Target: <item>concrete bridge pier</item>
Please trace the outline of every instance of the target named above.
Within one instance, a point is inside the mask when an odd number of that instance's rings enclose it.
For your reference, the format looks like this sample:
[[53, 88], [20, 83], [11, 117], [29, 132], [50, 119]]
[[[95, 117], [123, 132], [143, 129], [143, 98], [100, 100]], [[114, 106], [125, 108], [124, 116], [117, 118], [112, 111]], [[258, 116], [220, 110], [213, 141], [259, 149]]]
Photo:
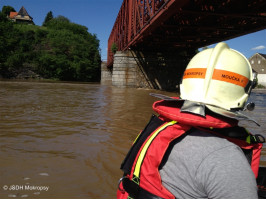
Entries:
[[130, 51], [117, 51], [114, 56], [113, 70], [112, 77], [112, 85], [122, 87], [136, 87], [137, 85], [137, 77], [136, 72], [138, 67], [133, 55], [132, 55]]
[[153, 52], [144, 52], [128, 50], [129, 51], [118, 51], [114, 56], [114, 60], [112, 72], [112, 85], [120, 87], [129, 87], [144, 88], [174, 91], [178, 90], [178, 87], [184, 71], [188, 62], [193, 55], [186, 52], [173, 52], [169, 53]]
[[101, 65], [101, 84], [104, 85], [112, 85], [112, 71], [111, 69], [107, 68], [107, 64], [106, 62], [102, 62]]

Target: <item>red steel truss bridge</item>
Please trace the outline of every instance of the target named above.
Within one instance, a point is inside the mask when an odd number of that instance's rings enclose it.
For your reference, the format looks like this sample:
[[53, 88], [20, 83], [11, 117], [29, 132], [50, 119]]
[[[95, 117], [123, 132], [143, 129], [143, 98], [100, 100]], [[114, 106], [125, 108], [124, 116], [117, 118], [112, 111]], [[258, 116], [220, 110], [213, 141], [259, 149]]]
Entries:
[[266, 27], [266, 0], [124, 0], [121, 7], [108, 40], [108, 49], [107, 66], [110, 67], [113, 63], [112, 45], [116, 46], [119, 51], [131, 49], [150, 51], [176, 51], [184, 49], [195, 49], [250, 33], [265, 29]]

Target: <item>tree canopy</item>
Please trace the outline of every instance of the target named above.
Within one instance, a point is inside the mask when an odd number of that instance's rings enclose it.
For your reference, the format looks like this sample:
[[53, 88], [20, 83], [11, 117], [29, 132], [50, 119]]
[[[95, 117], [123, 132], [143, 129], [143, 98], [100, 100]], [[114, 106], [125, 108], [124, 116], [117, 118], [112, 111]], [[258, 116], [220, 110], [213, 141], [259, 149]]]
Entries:
[[10, 14], [10, 12], [15, 12], [15, 9], [13, 7], [9, 6], [3, 6], [2, 9], [2, 13], [6, 16]]
[[43, 26], [46, 26], [47, 23], [54, 18], [53, 15], [52, 11], [49, 11], [47, 14], [43, 23]]
[[0, 36], [0, 76], [7, 78], [15, 77], [18, 72], [24, 69], [28, 69], [40, 75], [41, 77], [49, 79], [55, 79], [67, 81], [100, 81], [100, 67], [101, 61], [100, 56], [99, 41], [95, 34], [89, 33], [87, 27], [70, 22], [70, 20], [63, 16], [53, 17], [51, 10], [47, 15], [42, 26], [29, 25], [23, 24], [17, 24], [6, 19], [3, 13], [0, 13], [0, 32], [2, 33]]

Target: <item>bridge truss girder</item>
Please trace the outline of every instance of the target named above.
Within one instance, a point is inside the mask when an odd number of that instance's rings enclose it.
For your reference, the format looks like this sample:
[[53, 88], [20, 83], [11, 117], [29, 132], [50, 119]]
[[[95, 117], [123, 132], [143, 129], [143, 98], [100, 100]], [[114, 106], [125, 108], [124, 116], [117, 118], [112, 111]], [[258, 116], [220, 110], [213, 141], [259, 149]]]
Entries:
[[152, 51], [177, 51], [190, 49], [194, 50], [220, 41], [226, 40], [250, 33], [265, 29], [266, 27], [266, 0], [124, 0], [121, 7], [109, 38], [108, 43], [108, 56], [107, 65], [111, 67], [113, 60], [113, 54], [110, 47], [115, 43], [119, 51], [130, 49]]

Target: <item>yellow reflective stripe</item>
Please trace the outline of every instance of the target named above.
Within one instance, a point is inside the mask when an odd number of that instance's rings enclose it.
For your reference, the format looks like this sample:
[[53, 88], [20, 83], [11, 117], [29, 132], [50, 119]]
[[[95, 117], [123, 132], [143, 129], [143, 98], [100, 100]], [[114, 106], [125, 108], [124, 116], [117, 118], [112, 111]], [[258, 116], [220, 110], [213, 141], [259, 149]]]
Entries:
[[251, 136], [250, 135], [246, 138], [246, 141], [249, 145], [251, 142]]
[[178, 122], [174, 121], [170, 121], [172, 122], [169, 122], [160, 127], [157, 131], [153, 133], [153, 134], [146, 143], [143, 148], [139, 156], [135, 167], [134, 172], [133, 174], [137, 177], [139, 177], [141, 165], [145, 156], [146, 152], [147, 152], [148, 148], [155, 137], [164, 129], [168, 126], [172, 125]]
[[251, 144], [251, 137], [253, 137], [246, 128], [245, 131], [249, 134], [246, 138], [246, 142], [249, 144]]
[[137, 140], [142, 132], [142, 130], [137, 136], [134, 141], [133, 144], [136, 143]]

